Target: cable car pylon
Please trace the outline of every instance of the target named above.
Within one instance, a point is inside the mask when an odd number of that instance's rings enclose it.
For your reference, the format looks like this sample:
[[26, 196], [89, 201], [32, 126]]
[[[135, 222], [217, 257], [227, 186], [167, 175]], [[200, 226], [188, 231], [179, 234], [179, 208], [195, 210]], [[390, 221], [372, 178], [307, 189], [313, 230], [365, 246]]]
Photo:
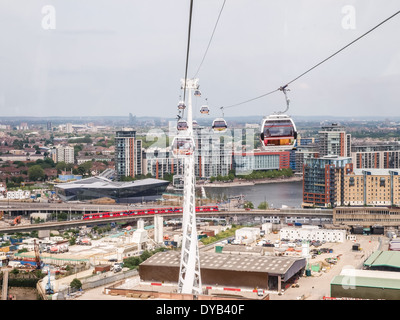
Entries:
[[192, 99], [191, 92], [198, 89], [198, 79], [181, 79], [182, 88], [188, 89], [187, 120], [188, 128], [183, 135], [175, 137], [172, 148], [176, 156], [184, 159], [184, 179], [183, 202], [183, 215], [182, 222], [183, 234], [178, 285], [178, 290], [180, 293], [193, 294], [197, 295], [202, 293], [202, 285], [200, 271], [200, 262], [197, 231], [196, 221], [195, 200], [195, 168], [193, 128]]

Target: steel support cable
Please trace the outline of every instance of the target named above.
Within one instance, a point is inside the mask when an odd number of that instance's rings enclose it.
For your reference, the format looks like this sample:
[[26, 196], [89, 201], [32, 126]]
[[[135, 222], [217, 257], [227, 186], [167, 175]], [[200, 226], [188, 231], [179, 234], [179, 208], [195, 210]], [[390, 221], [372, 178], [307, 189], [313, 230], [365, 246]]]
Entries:
[[221, 15], [225, 5], [226, 0], [224, 0], [221, 8], [216, 22], [211, 36], [209, 41], [207, 47], [200, 64], [193, 78], [195, 78], [199, 72], [201, 67], [202, 67], [204, 61], [207, 54], [215, 32]]
[[328, 57], [312, 67], [295, 78], [284, 85], [277, 89], [267, 93], [259, 96], [239, 103], [224, 107], [220, 107], [220, 109], [225, 109], [241, 105], [261, 98], [269, 95], [278, 91], [283, 91], [284, 93], [288, 85], [294, 82], [308, 73], [319, 66], [333, 57], [353, 44], [373, 31], [400, 13], [400, 10], [395, 13], [378, 24], [351, 42], [334, 53]]
[[377, 25], [354, 40], [322, 61], [306, 71], [301, 74], [289, 82], [284, 86], [282, 87], [285, 87], [302, 77], [317, 67], [333, 57], [348, 47], [362, 38], [376, 29], [400, 13], [400, 10], [394, 14], [381, 22]]
[[188, 32], [187, 50], [186, 57], [185, 75], [184, 80], [185, 80], [184, 87], [184, 97], [183, 101], [185, 102], [186, 94], [186, 89], [187, 75], [189, 58], [190, 46], [191, 28], [192, 17], [193, 5], [193, 0], [191, 0], [190, 3], [189, 21]]

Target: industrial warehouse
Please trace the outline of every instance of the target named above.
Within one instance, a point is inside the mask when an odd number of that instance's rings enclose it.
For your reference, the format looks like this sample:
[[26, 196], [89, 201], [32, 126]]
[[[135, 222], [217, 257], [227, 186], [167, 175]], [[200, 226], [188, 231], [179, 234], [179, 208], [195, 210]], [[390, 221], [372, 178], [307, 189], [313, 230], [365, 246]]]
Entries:
[[[304, 272], [306, 265], [306, 259], [302, 258], [288, 257], [262, 256], [256, 256], [243, 254], [239, 255], [211, 253], [200, 254], [201, 274], [203, 285], [214, 287], [219, 286], [225, 287], [230, 286], [248, 288], [256, 288], [279, 291], [289, 282]], [[175, 251], [169, 252], [161, 252], [151, 257], [139, 266], [139, 274], [142, 281], [157, 282], [177, 282], [179, 275], [180, 253]]]

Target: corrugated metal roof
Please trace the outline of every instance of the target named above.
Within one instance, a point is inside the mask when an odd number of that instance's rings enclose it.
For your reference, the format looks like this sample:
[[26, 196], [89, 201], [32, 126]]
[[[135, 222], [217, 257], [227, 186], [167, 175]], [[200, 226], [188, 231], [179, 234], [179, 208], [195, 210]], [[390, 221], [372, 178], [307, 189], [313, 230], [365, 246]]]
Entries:
[[400, 252], [398, 251], [375, 251], [364, 263], [365, 266], [372, 267], [385, 266], [389, 267], [400, 268]]
[[[278, 274], [282, 275], [286, 274], [291, 267], [299, 261], [302, 261], [305, 267], [305, 259], [297, 257], [253, 256], [255, 255], [245, 255], [213, 253], [200, 253], [201, 268], [224, 270], [260, 272], [266, 272], [272, 274]], [[180, 263], [180, 253], [175, 251], [168, 251], [164, 252], [160, 252], [146, 260], [142, 265], [159, 265], [173, 267], [179, 267]]]
[[375, 288], [396, 289], [400, 289], [400, 279], [386, 278], [362, 277], [350, 277], [347, 275], [338, 275], [333, 278], [330, 285], [340, 285], [350, 290], [352, 286], [357, 287], [371, 287]]

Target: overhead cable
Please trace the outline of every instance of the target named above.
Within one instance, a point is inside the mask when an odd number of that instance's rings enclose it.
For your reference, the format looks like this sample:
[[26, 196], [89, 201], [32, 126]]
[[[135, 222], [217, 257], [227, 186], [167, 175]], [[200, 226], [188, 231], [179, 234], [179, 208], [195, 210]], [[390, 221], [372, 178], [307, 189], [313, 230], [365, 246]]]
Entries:
[[224, 107], [219, 107], [222, 109], [230, 108], [244, 104], [261, 98], [276, 92], [281, 91], [285, 88], [290, 84], [294, 82], [308, 73], [319, 66], [333, 57], [353, 44], [385, 23], [400, 13], [400, 10], [395, 13], [375, 26], [351, 42], [334, 53], [328, 57], [312, 67], [284, 85], [277, 89], [267, 93], [251, 99], [238, 103]]
[[225, 5], [226, 0], [224, 0], [221, 8], [216, 22], [211, 36], [209, 41], [207, 47], [200, 64], [193, 78], [195, 78], [199, 72], [201, 68], [206, 56], [213, 38], [215, 32], [219, 21], [220, 17]]
[[190, 3], [189, 21], [188, 30], [187, 50], [186, 59], [185, 73], [184, 82], [185, 80], [184, 86], [184, 90], [183, 95], [184, 93], [184, 97], [183, 101], [185, 101], [186, 93], [186, 89], [187, 75], [189, 58], [190, 44], [191, 28], [192, 18], [193, 4], [193, 0], [191, 0]]

